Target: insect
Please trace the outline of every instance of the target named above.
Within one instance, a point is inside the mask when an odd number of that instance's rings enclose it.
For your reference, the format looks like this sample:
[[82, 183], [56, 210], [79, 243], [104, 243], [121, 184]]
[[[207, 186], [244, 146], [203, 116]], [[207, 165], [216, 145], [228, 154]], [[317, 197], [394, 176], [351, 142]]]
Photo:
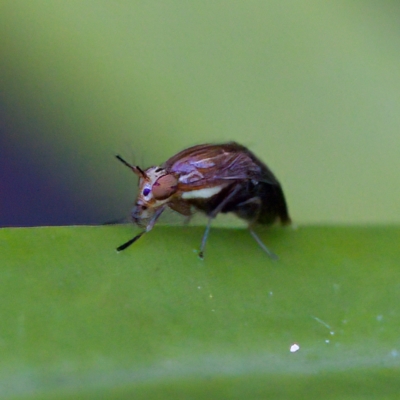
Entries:
[[116, 249], [122, 251], [139, 239], [143, 234], [151, 230], [162, 213], [168, 207], [185, 216], [191, 216], [195, 209], [204, 212], [209, 219], [201, 243], [199, 257], [204, 258], [204, 251], [212, 220], [220, 213], [226, 213], [230, 212], [247, 221], [250, 233], [264, 251], [272, 258], [278, 257], [266, 247], [254, 230], [254, 226], [258, 224], [270, 225], [276, 222], [287, 225], [291, 222], [282, 188], [279, 182], [269, 168], [245, 147], [235, 142], [231, 142], [223, 144], [206, 144], [194, 146], [184, 150], [173, 156], [160, 166], [154, 166], [144, 170], [125, 161], [120, 155], [115, 157], [132, 170], [139, 178], [139, 193], [131, 213], [132, 221], [144, 230]]

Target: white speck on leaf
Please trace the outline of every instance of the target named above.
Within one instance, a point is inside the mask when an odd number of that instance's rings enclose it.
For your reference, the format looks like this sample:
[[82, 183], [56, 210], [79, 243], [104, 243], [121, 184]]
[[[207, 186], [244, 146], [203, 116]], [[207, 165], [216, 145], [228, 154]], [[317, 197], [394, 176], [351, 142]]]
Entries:
[[296, 343], [295, 343], [291, 345], [290, 348], [290, 352], [293, 353], [297, 352], [300, 348], [300, 346]]

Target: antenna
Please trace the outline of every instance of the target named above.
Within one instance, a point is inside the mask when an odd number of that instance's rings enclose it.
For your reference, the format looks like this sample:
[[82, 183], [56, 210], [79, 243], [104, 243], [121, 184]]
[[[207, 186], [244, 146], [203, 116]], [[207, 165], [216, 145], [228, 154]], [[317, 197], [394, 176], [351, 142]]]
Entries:
[[146, 173], [138, 166], [134, 166], [129, 163], [123, 159], [120, 155], [118, 155], [114, 156], [126, 166], [131, 169], [134, 173], [140, 177], [142, 177], [145, 179], [147, 179], [148, 178]]

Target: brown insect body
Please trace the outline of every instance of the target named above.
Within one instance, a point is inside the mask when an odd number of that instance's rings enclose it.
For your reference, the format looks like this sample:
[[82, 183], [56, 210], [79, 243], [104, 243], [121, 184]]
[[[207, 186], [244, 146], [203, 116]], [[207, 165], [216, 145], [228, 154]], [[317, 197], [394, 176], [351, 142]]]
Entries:
[[167, 206], [183, 215], [190, 216], [194, 209], [202, 211], [210, 218], [201, 244], [200, 257], [202, 257], [212, 219], [220, 212], [224, 213], [233, 212], [239, 217], [248, 221], [251, 234], [263, 249], [272, 257], [276, 257], [262, 242], [253, 229], [254, 224], [271, 224], [278, 221], [284, 224], [290, 223], [287, 207], [283, 192], [280, 184], [270, 169], [245, 147], [233, 142], [217, 145], [209, 144], [199, 145], [184, 150], [169, 159], [160, 167], [151, 167], [144, 171], [127, 163], [120, 156], [116, 157], [133, 170], [136, 174], [140, 176], [138, 197], [132, 213], [133, 222], [146, 229], [116, 250], [123, 250], [152, 228], [163, 211]]

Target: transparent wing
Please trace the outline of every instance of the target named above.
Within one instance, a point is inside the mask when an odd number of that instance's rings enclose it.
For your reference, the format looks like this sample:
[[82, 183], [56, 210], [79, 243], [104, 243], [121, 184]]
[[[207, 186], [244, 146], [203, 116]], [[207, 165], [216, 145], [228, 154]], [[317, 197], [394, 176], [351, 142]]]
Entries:
[[191, 147], [177, 154], [168, 160], [164, 165], [167, 170], [179, 174], [181, 183], [195, 187], [208, 186], [212, 186], [231, 183], [229, 181], [250, 179], [275, 185], [279, 183], [273, 174], [266, 165], [256, 158], [254, 154], [244, 147], [234, 142], [224, 144], [216, 145], [208, 144]]

